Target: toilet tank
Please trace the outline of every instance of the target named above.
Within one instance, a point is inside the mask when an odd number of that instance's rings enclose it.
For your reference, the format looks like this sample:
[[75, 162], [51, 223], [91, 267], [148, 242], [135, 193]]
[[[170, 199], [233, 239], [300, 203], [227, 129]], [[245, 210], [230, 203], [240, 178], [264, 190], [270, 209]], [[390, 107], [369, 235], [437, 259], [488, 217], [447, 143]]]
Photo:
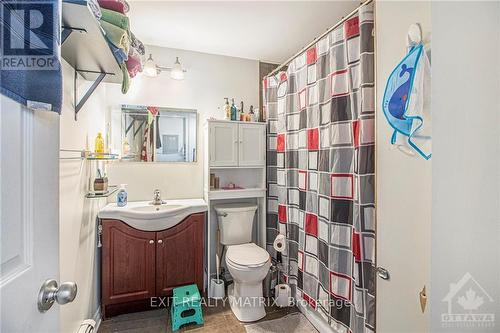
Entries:
[[217, 216], [220, 233], [220, 243], [224, 245], [234, 245], [248, 243], [252, 241], [252, 235], [254, 216], [258, 206], [254, 204], [238, 203], [232, 203], [230, 204], [220, 204], [214, 206]]

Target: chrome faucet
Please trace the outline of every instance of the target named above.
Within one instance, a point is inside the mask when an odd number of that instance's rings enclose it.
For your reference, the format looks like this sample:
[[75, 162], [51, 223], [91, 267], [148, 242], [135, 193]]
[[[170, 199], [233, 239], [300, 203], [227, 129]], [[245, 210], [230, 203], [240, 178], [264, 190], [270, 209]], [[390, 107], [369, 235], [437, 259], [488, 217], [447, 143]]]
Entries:
[[150, 203], [153, 205], [161, 205], [167, 203], [161, 199], [161, 193], [159, 189], [155, 189], [154, 192], [153, 197], [153, 201]]

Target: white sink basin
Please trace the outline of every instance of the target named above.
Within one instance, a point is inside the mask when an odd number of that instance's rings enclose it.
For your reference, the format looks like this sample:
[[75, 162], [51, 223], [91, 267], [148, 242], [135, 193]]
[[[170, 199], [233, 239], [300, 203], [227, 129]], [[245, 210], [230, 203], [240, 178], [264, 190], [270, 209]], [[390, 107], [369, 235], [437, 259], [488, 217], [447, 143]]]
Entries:
[[108, 204], [98, 213], [98, 217], [102, 219], [115, 219], [120, 220], [137, 229], [147, 231], [157, 231], [167, 229], [176, 225], [189, 215], [207, 211], [207, 205], [203, 199], [184, 199], [182, 200], [167, 200], [166, 204], [158, 205], [152, 205], [150, 201], [130, 202], [124, 207], [118, 207], [116, 203]]

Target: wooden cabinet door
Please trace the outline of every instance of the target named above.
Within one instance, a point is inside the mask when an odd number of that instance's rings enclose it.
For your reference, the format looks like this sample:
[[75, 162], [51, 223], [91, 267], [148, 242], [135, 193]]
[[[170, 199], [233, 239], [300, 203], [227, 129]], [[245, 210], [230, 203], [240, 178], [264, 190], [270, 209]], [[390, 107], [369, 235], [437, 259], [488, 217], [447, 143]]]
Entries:
[[164, 231], [157, 232], [156, 278], [157, 279], [156, 292], [158, 296], [166, 296], [172, 294], [172, 289], [179, 286], [196, 283], [201, 293], [203, 289], [203, 269], [204, 229], [205, 213], [199, 213], [190, 216], [176, 226]]
[[265, 143], [266, 137], [265, 130], [265, 126], [258, 124], [244, 124], [242, 122], [239, 126], [239, 166], [261, 166], [265, 165]]
[[120, 303], [146, 299], [155, 296], [155, 257], [156, 245], [155, 232], [150, 232], [140, 231], [131, 227], [120, 221], [114, 220], [102, 220], [103, 231], [102, 236], [102, 300], [104, 305]]
[[210, 163], [211, 166], [238, 166], [238, 123], [222, 122], [209, 122], [209, 133], [210, 137], [209, 139], [210, 145], [209, 149]]

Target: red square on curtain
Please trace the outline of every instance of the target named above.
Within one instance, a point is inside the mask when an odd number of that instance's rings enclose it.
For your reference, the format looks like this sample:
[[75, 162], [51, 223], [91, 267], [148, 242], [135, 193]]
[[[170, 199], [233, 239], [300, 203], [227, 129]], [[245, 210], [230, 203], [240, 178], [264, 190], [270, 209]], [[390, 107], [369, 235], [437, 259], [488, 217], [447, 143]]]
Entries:
[[352, 241], [352, 249], [354, 257], [356, 262], [360, 262], [361, 260], [360, 238], [360, 237], [359, 233], [355, 232], [353, 232]]
[[305, 228], [305, 232], [316, 237], [318, 237], [318, 219], [316, 215], [308, 213], [306, 213]]
[[355, 16], [344, 23], [344, 28], [346, 39], [355, 36], [359, 35], [359, 16]]
[[268, 78], [264, 78], [263, 81], [263, 86], [264, 90], [267, 90], [268, 86]]
[[303, 293], [303, 299], [308, 302], [309, 305], [315, 309], [316, 309], [316, 301], [311, 297], [304, 292]]
[[280, 75], [280, 81], [283, 82], [287, 80], [287, 74], [284, 72], [283, 71]]
[[312, 129], [308, 129], [307, 132], [307, 137], [308, 149], [311, 150], [318, 150], [319, 144], [319, 132], [318, 128], [314, 128]]
[[285, 134], [278, 134], [277, 137], [277, 152], [284, 152], [285, 150]]
[[317, 52], [315, 47], [308, 50], [307, 51], [307, 63], [308, 65], [313, 64], [316, 62], [317, 58]]
[[355, 120], [354, 122], [353, 120], [352, 127], [353, 139], [354, 147], [357, 148], [359, 147], [360, 137], [360, 131], [359, 120]]
[[304, 271], [304, 253], [302, 251], [298, 251], [297, 259], [298, 263], [297, 262], [298, 268], [299, 270]]
[[278, 219], [280, 223], [286, 223], [287, 221], [287, 217], [286, 206], [284, 205], [278, 205]]

